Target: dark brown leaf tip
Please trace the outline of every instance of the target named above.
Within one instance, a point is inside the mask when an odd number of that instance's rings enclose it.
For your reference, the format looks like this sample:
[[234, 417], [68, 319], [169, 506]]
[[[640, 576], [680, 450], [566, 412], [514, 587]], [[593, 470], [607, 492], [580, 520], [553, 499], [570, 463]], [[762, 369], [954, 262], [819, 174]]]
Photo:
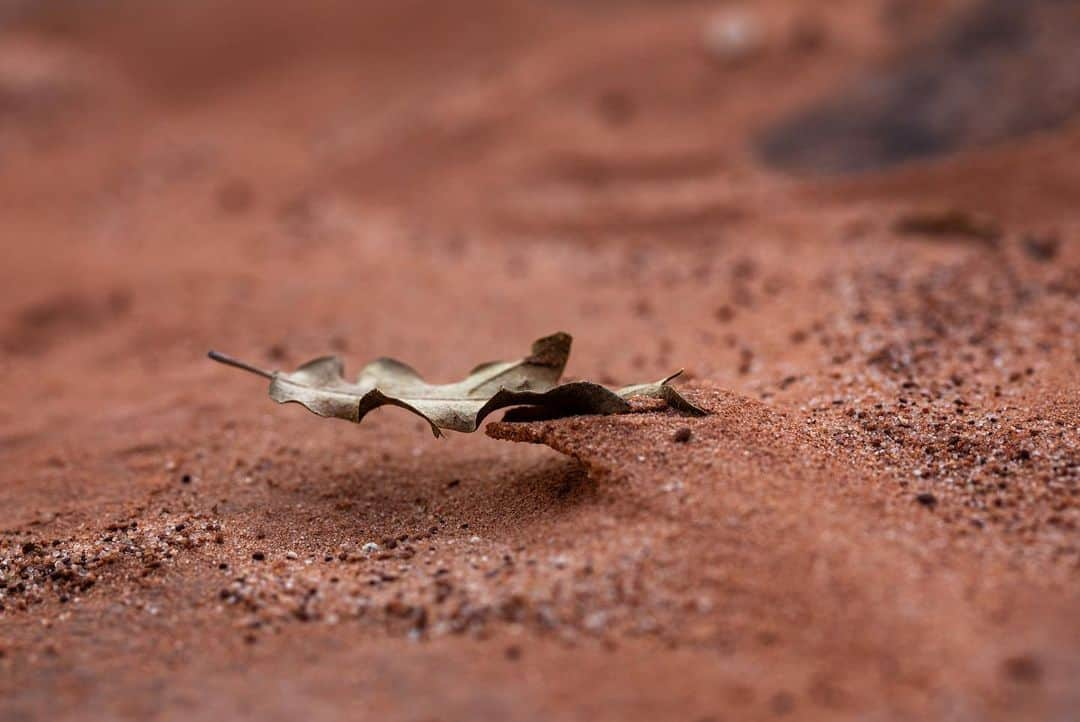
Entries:
[[570, 353], [573, 338], [565, 332], [558, 332], [537, 340], [533, 343], [530, 355], [525, 359], [525, 363], [553, 367], [561, 369], [565, 366]]

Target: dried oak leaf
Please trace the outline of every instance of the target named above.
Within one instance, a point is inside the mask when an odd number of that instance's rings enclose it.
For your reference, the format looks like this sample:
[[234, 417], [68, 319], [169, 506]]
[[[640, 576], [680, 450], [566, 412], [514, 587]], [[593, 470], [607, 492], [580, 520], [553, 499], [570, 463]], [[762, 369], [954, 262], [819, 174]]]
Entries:
[[214, 360], [255, 373], [271, 380], [269, 396], [279, 403], [298, 402], [317, 415], [360, 422], [369, 411], [384, 405], [394, 405], [413, 412], [427, 421], [436, 437], [442, 436], [441, 429], [472, 433], [489, 414], [498, 409], [514, 406], [532, 406], [546, 418], [584, 414], [616, 414], [632, 411], [628, 399], [637, 396], [660, 398], [681, 413], [704, 416], [705, 412], [680, 395], [669, 383], [678, 373], [654, 383], [633, 385], [614, 390], [586, 381], [558, 384], [567, 361], [572, 339], [567, 333], [558, 333], [534, 341], [530, 355], [517, 361], [484, 363], [474, 368], [464, 380], [448, 384], [429, 384], [410, 366], [391, 358], [381, 358], [364, 367], [355, 382], [345, 380], [343, 362], [336, 356], [321, 357], [304, 364], [292, 373], [266, 371], [213, 351], [208, 354]]

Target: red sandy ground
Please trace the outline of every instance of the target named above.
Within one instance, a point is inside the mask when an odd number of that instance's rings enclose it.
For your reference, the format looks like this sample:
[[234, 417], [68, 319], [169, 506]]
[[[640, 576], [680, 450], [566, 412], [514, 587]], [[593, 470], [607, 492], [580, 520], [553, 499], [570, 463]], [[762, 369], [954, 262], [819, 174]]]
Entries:
[[[702, 28], [716, 7], [697, 3], [561, 2], [379, 3], [205, 3], [94, 4], [89, 16], [62, 5], [0, 35], [0, 334], [4, 399], [0, 415], [0, 719], [678, 720], [829, 719], [1068, 720], [1080, 710], [1080, 549], [1078, 545], [1080, 257], [1080, 132], [1076, 126], [857, 181], [797, 181], [762, 168], [749, 151], [749, 135], [893, 55], [903, 38], [883, 23], [884, 2], [754, 3], [763, 45], [741, 62], [718, 62], [702, 49]], [[271, 404], [263, 383], [205, 360], [209, 347], [281, 369], [335, 351], [353, 368], [381, 354], [407, 360], [432, 380], [450, 380], [485, 359], [520, 356], [534, 338], [559, 329], [576, 336], [569, 375], [614, 383], [652, 380], [685, 365], [685, 394], [714, 413], [698, 420], [655, 409], [620, 417], [488, 425], [485, 433], [437, 440], [413, 416], [388, 408], [353, 426]], [[1002, 240], [897, 233], [894, 220], [925, 202], [995, 215]], [[961, 3], [921, 3], [907, 32], [923, 32]]]

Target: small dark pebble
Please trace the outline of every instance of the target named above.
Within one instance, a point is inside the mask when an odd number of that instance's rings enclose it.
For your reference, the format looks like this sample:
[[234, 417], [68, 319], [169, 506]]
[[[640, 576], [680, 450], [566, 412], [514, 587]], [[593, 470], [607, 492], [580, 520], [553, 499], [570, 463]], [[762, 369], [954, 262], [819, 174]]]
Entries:
[[1058, 252], [1060, 244], [1060, 238], [1056, 233], [1050, 232], [1042, 234], [1029, 234], [1023, 240], [1023, 248], [1028, 255], [1035, 260], [1042, 262], [1046, 262], [1054, 259]]
[[929, 508], [933, 508], [937, 503], [937, 499], [935, 495], [927, 492], [916, 494], [915, 500], [920, 504]]
[[257, 551], [252, 554], [252, 559], [256, 561], [261, 561], [265, 560], [266, 556], [264, 552], [260, 551]]
[[192, 475], [187, 473], [182, 475], [180, 480], [182, 484], [190, 484], [192, 481]]
[[680, 443], [685, 443], [689, 442], [692, 436], [692, 430], [688, 427], [683, 426], [675, 431], [672, 437], [673, 441]]
[[1042, 667], [1038, 660], [1031, 656], [1027, 655], [1020, 655], [1004, 660], [1003, 666], [1006, 673], [1013, 679], [1019, 682], [1030, 683], [1038, 682], [1042, 676]]

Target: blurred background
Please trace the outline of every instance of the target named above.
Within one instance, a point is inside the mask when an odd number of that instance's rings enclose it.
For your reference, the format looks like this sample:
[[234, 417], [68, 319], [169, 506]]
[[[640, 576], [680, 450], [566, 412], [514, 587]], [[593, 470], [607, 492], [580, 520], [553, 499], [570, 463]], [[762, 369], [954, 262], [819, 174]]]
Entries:
[[[856, 246], [888, 265], [895, 209], [929, 203], [962, 216], [916, 220], [913, 227], [978, 236], [989, 223], [1059, 234], [1078, 187], [1076, 111], [1080, 106], [1080, 4], [1063, 0], [844, 0], [828, 3], [472, 0], [455, 4], [332, 0], [153, 3], [128, 0], [5, 2], [0, 7], [0, 203], [5, 262], [0, 272], [5, 370], [42, 355], [91, 368], [157, 372], [225, 340], [285, 365], [326, 349], [417, 358], [446, 373], [472, 361], [429, 352], [431, 330], [469, 336], [477, 346], [460, 352], [500, 355], [556, 328], [589, 328], [591, 368], [610, 378], [665, 372], [672, 362], [732, 387], [749, 389], [751, 370], [781, 377], [806, 366], [805, 355], [789, 359], [790, 341], [821, 321], [807, 306], [825, 303], [821, 273]], [[635, 334], [648, 339], [626, 354], [620, 340]]]
[[[1080, 105], [1080, 4], [1063, 0], [845, 0], [828, 3], [473, 0], [450, 4], [338, 0], [153, 3], [128, 0], [6, 2], [0, 5], [0, 200], [4, 260], [0, 273], [4, 371], [35, 376], [40, 358], [101, 374], [99, 393], [126, 373], [126, 392], [175, 371], [183, 380], [206, 347], [223, 344], [281, 366], [327, 351], [410, 358], [446, 375], [470, 367], [476, 354], [497, 357], [557, 328], [588, 333], [584, 372], [610, 379], [666, 373], [672, 364], [734, 388], [760, 391], [760, 380], [807, 371], [807, 353], [790, 342], [822, 326], [827, 307], [846, 308], [852, 300], [824, 293], [837, 262], [856, 250], [886, 267], [909, 252], [892, 241], [895, 209], [930, 204], [962, 216], [916, 220], [914, 226], [967, 234], [1003, 223], [1053, 236], [1068, 224], [1080, 177], [1076, 112]], [[430, 337], [438, 331], [475, 343], [433, 354]]]

